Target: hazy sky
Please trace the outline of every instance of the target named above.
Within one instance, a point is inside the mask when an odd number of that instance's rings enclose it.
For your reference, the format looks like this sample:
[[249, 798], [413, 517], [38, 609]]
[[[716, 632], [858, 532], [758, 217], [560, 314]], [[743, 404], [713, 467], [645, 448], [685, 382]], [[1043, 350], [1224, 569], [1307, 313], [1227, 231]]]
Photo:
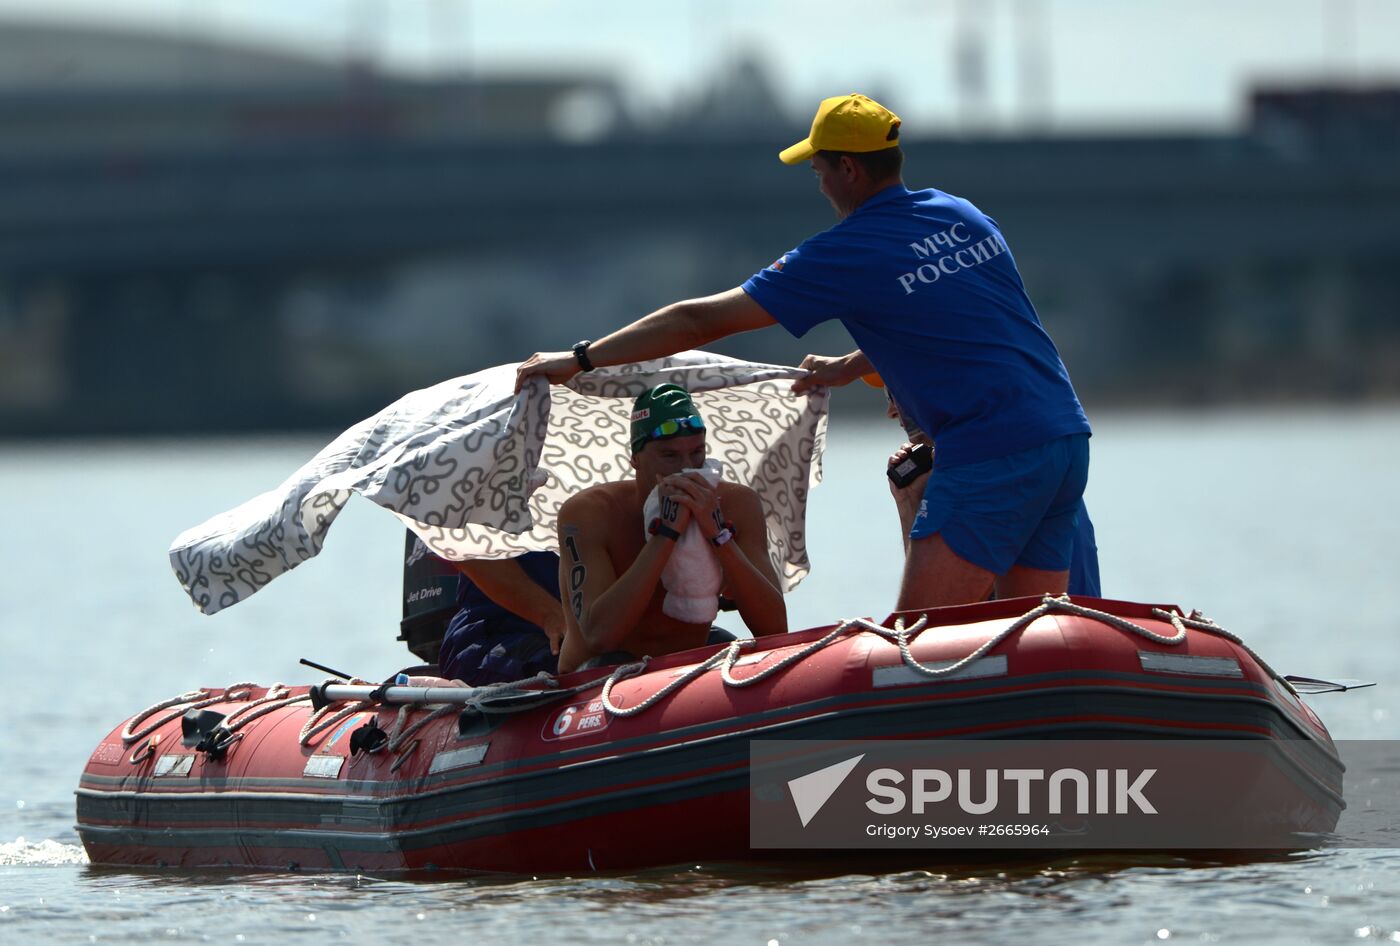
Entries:
[[854, 4], [788, 0], [595, 0], [157, 0], [0, 0], [0, 17], [86, 22], [272, 44], [335, 58], [360, 50], [386, 66], [413, 71], [456, 70], [588, 69], [618, 75], [638, 109], [660, 108], [707, 85], [735, 57], [749, 51], [762, 59], [785, 104], [797, 115], [808, 116], [820, 97], [860, 89], [885, 98], [910, 123], [939, 127], [971, 121], [986, 129], [1012, 128], [1029, 119], [1051, 127], [1225, 125], [1239, 117], [1245, 89], [1256, 79], [1307, 80], [1327, 76], [1363, 81], [1400, 81], [1400, 1], [1382, 0], [872, 0]]

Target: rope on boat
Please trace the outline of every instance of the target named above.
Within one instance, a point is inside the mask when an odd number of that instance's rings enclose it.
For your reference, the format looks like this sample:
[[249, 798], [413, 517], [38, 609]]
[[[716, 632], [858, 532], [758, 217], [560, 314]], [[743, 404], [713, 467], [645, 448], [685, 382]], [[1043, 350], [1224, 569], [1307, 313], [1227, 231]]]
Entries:
[[313, 712], [302, 727], [298, 737], [298, 745], [307, 746], [312, 738], [343, 720], [357, 713], [373, 708], [378, 704], [367, 700], [360, 700], [335, 711], [336, 703], [330, 703]]
[[367, 750], [372, 753], [387, 750], [398, 754], [411, 736], [436, 719], [460, 709], [456, 704], [439, 704], [428, 713], [405, 728], [405, 723], [416, 709], [429, 709], [429, 706], [416, 706], [412, 704], [401, 704], [393, 727], [389, 733], [389, 738], [385, 743]]
[[1174, 612], [1163, 612], [1158, 609], [1153, 609], [1154, 615], [1167, 614], [1175, 626], [1184, 634], [1183, 626], [1220, 636], [1238, 646], [1255, 661], [1266, 674], [1290, 691], [1295, 697], [1299, 695], [1288, 678], [1277, 672], [1255, 651], [1237, 635], [1228, 631], [1203, 615], [1199, 610], [1193, 610], [1190, 615], [1184, 617]]
[[[254, 689], [261, 688], [255, 683], [246, 682], [232, 685], [217, 692], [206, 689], [188, 691], [154, 705], [132, 719], [121, 733], [123, 744], [130, 745], [193, 709], [201, 709], [220, 702], [234, 702], [247, 699]], [[284, 684], [276, 683], [267, 689], [263, 696], [246, 704], [225, 717], [217, 727], [225, 748], [234, 741], [234, 735], [239, 728], [260, 717], [288, 705], [309, 699], [309, 694], [292, 696]], [[164, 709], [169, 712], [138, 730], [134, 729], [140, 723]]]
[[[128, 745], [143, 738], [191, 709], [199, 709], [220, 702], [246, 698], [258, 685], [254, 683], [240, 683], [229, 686], [216, 695], [210, 695], [211, 691], [207, 689], [189, 691], [151, 706], [130, 720], [120, 735], [124, 744]], [[153, 723], [149, 724], [138, 731], [133, 731], [138, 724], [162, 710], [173, 707], [171, 711]], [[241, 692], [241, 697], [233, 695]]]
[[[952, 676], [1043, 616], [1058, 612], [1093, 619], [1162, 645], [1175, 646], [1185, 642], [1189, 628], [1223, 637], [1243, 649], [1268, 675], [1292, 690], [1291, 685], [1237, 636], [1193, 610], [1189, 616], [1153, 607], [1152, 617], [1171, 623], [1176, 633], [1168, 637], [1114, 614], [1076, 604], [1067, 596], [1044, 595], [1040, 604], [1023, 614], [964, 657], [942, 666], [928, 666], [914, 657], [910, 644], [929, 627], [927, 612], [906, 629], [901, 616], [892, 629], [863, 618], [844, 620], [821, 638], [744, 678], [732, 675], [743, 650], [753, 645], [753, 640], [735, 641], [683, 673], [632, 707], [619, 707], [610, 698], [615, 684], [646, 671], [650, 656], [618, 667], [602, 683], [601, 701], [608, 714], [624, 718], [639, 714], [717, 666], [724, 685], [739, 688], [755, 685], [814, 654], [852, 631], [873, 633], [897, 645], [904, 665], [929, 678]], [[542, 683], [547, 687], [558, 687], [557, 678], [545, 673], [523, 680], [473, 687], [473, 698], [461, 704], [402, 704], [386, 742], [367, 751], [406, 752], [405, 743], [425, 726], [448, 713], [467, 707], [481, 713], [495, 712], [489, 701], [513, 693], [534, 692], [521, 689], [525, 684]], [[124, 744], [130, 745], [191, 709], [247, 698], [258, 684], [241, 682], [214, 694], [208, 689], [189, 691], [154, 705], [132, 719], [120, 734]], [[220, 726], [231, 737], [240, 727], [268, 713], [311, 698], [309, 693], [292, 696], [284, 684], [276, 683], [262, 697], [231, 713]], [[315, 736], [351, 716], [382, 705], [379, 699], [364, 699], [346, 704], [330, 703], [311, 713], [299, 734], [298, 742], [305, 747]], [[164, 709], [171, 711], [138, 731], [134, 727]], [[418, 709], [431, 711], [409, 725], [405, 724]]]
[[1152, 609], [1153, 617], [1169, 622], [1177, 632], [1170, 636], [1163, 635], [1119, 616], [1075, 603], [1067, 595], [1057, 596], [1046, 594], [1038, 605], [1019, 617], [964, 657], [949, 664], [935, 667], [924, 664], [914, 657], [910, 645], [922, 632], [929, 629], [927, 612], [906, 629], [901, 618], [897, 618], [893, 629], [863, 618], [844, 620], [822, 638], [747, 677], [735, 678], [732, 672], [742, 648], [752, 641], [735, 641], [703, 662], [692, 667], [634, 706], [620, 707], [611, 702], [611, 694], [614, 684], [643, 672], [650, 662], [648, 657], [618, 667], [603, 683], [601, 702], [608, 713], [622, 718], [637, 715], [700, 676], [718, 666], [724, 684], [735, 688], [753, 685], [821, 650], [852, 630], [871, 632], [897, 645], [904, 665], [929, 678], [946, 677], [957, 673], [1041, 617], [1057, 612], [1098, 620], [1126, 633], [1135, 634], [1162, 645], [1175, 646], [1186, 642], [1188, 627], [1220, 636], [1240, 646], [1274, 679], [1283, 679], [1236, 635], [1225, 630], [1196, 611], [1187, 616], [1157, 608]]
[[[133, 743], [192, 709], [197, 709], [221, 702], [232, 702], [247, 698], [258, 685], [254, 683], [238, 683], [214, 694], [208, 689], [189, 691], [154, 705], [132, 719], [121, 734], [124, 744]], [[260, 717], [293, 704], [310, 700], [309, 692], [293, 696], [283, 683], [274, 683], [263, 696], [229, 714], [220, 724], [225, 747], [242, 736], [236, 730]], [[429, 723], [459, 708], [454, 704], [418, 707], [405, 704], [401, 706], [387, 742], [368, 751], [377, 752], [386, 748], [397, 753], [411, 737]], [[299, 744], [305, 745], [316, 735], [348, 717], [378, 706], [378, 702], [365, 700], [335, 709], [335, 704], [328, 705], [310, 715], [299, 735]], [[138, 731], [133, 731], [138, 724], [164, 709], [170, 709], [169, 713]], [[405, 727], [405, 722], [419, 708], [433, 711]], [[498, 685], [482, 689], [498, 689], [508, 685]]]
[[221, 724], [227, 731], [232, 732], [244, 725], [264, 715], [294, 703], [309, 700], [309, 693], [293, 696], [283, 683], [276, 683], [269, 687], [265, 695], [228, 715]]
[[[462, 703], [404, 704], [400, 707], [388, 740], [366, 751], [377, 752], [385, 750], [404, 755], [416, 746], [416, 741], [405, 748], [413, 736], [430, 723], [448, 713], [471, 707], [482, 713], [496, 712], [489, 702], [516, 693], [534, 692], [521, 689], [527, 684], [542, 683], [548, 688], [558, 688], [557, 678], [542, 673], [525, 680], [483, 685], [471, 688], [472, 698]], [[185, 692], [156, 704], [131, 719], [121, 734], [124, 744], [130, 745], [193, 709], [199, 709], [218, 703], [246, 700], [259, 685], [255, 683], [238, 683], [216, 692], [207, 688]], [[260, 697], [235, 710], [222, 720], [216, 729], [222, 750], [243, 737], [237, 730], [262, 716], [296, 703], [311, 701], [311, 693], [292, 695], [286, 685], [276, 682]], [[317, 735], [351, 716], [380, 706], [383, 700], [372, 697], [351, 702], [337, 701], [328, 704], [310, 714], [298, 736], [299, 744], [305, 746]], [[170, 711], [137, 731], [136, 726], [162, 710]], [[418, 709], [431, 711], [408, 725], [408, 720]], [[352, 683], [370, 686], [369, 682], [356, 679]]]
[[[752, 641], [734, 641], [700, 664], [694, 666], [633, 707], [619, 707], [611, 702], [611, 690], [615, 683], [644, 671], [650, 660], [648, 656], [619, 667], [604, 681], [601, 698], [604, 707], [610, 714], [621, 717], [637, 715], [697, 677], [718, 666], [724, 683], [735, 688], [753, 685], [818, 651], [844, 634], [855, 622], [848, 621], [839, 625], [822, 638], [791, 654], [756, 673], [742, 679], [733, 677], [732, 671], [743, 647], [752, 645]], [[921, 629], [927, 618], [921, 618], [916, 626]]]

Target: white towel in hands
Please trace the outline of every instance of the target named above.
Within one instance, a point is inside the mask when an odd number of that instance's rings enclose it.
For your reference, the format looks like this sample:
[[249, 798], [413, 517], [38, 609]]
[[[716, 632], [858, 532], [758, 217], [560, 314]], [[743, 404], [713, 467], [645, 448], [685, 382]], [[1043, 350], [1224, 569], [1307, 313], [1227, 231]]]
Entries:
[[[667, 591], [662, 610], [666, 615], [687, 623], [708, 624], [712, 622], [718, 611], [718, 597], [722, 584], [723, 575], [715, 547], [702, 535], [693, 518], [681, 535], [661, 576], [663, 586]], [[718, 460], [708, 459], [701, 468], [682, 471], [700, 473], [713, 486], [717, 486], [722, 477], [723, 466]], [[660, 504], [657, 489], [653, 488], [644, 505], [643, 520], [645, 529], [659, 516]]]

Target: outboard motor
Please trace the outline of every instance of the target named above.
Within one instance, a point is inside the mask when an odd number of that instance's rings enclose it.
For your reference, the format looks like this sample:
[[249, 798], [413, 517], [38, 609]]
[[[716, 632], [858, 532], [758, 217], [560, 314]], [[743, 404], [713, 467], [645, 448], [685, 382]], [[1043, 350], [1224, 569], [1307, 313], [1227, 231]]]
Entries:
[[426, 663], [435, 664], [446, 628], [457, 609], [456, 598], [460, 573], [453, 564], [433, 554], [420, 539], [410, 531], [406, 531], [405, 558], [403, 589], [404, 603], [399, 640], [405, 642], [411, 652]]

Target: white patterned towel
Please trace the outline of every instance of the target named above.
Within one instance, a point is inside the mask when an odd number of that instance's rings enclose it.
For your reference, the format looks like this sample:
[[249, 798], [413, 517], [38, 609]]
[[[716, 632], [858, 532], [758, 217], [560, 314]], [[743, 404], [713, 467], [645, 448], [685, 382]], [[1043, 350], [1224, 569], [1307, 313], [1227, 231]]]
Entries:
[[277, 487], [178, 535], [168, 552], [175, 574], [199, 610], [210, 615], [242, 600], [320, 551], [328, 528], [355, 492], [391, 511], [437, 555], [453, 560], [509, 558], [530, 550], [554, 549], [557, 511], [568, 497], [591, 485], [630, 477], [629, 423], [632, 399], [656, 384], [668, 382], [686, 386], [706, 421], [708, 453], [728, 466], [733, 480], [756, 489], [763, 502], [773, 561], [787, 592], [809, 571], [805, 539], [807, 490], [820, 481], [828, 402], [825, 390], [795, 398], [788, 390], [799, 369], [746, 362], [704, 352], [686, 352], [669, 358], [581, 373], [566, 385], [552, 386], [535, 377], [518, 395], [514, 392], [515, 364], [498, 366], [411, 393], [342, 434]]

